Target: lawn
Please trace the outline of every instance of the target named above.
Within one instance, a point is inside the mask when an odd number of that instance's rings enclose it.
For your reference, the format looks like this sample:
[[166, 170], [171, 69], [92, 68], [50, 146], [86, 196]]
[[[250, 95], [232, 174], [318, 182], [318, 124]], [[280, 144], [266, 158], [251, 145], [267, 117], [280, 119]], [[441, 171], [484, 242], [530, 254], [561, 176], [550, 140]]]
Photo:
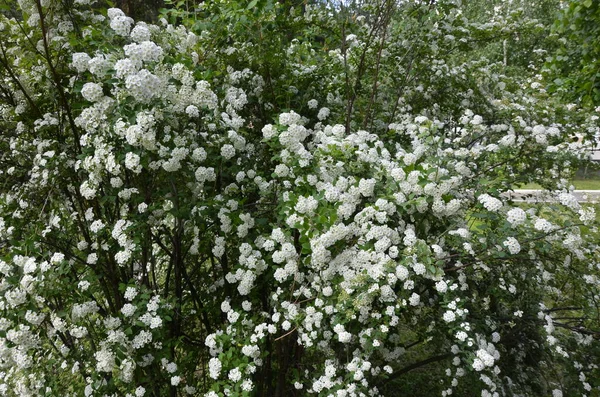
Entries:
[[[600, 190], [600, 180], [596, 179], [576, 179], [571, 182], [575, 186], [576, 190]], [[529, 183], [531, 184], [525, 184], [514, 188], [518, 189], [543, 189], [540, 185], [533, 183]]]

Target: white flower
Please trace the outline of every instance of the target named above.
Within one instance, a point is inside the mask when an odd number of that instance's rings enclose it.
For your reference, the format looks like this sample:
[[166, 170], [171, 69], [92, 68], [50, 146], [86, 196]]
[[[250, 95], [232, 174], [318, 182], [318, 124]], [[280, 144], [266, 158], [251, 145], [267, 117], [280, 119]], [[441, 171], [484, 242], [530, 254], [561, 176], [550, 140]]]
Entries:
[[455, 321], [456, 317], [454, 311], [448, 310], [443, 315], [443, 320], [448, 323], [451, 322]]
[[135, 313], [136, 307], [133, 305], [129, 303], [127, 303], [122, 307], [121, 311], [125, 317], [130, 317]]
[[409, 301], [410, 305], [415, 306], [419, 305], [420, 301], [420, 297], [418, 294], [414, 293], [413, 292], [409, 299]]
[[237, 381], [241, 380], [241, 371], [237, 368], [233, 368], [235, 369], [230, 370], [228, 376], [229, 379], [234, 382], [239, 382]]
[[580, 204], [575, 196], [569, 193], [561, 193], [558, 198], [561, 204], [568, 207], [572, 209], [578, 210], [580, 208]]
[[91, 59], [89, 55], [85, 53], [74, 53], [72, 56], [72, 65], [74, 69], [78, 71], [77, 72], [81, 73], [85, 72], [88, 68], [88, 63]]
[[317, 118], [321, 121], [325, 120], [329, 115], [330, 113], [330, 109], [326, 107], [324, 107], [320, 109], [318, 113]]
[[144, 25], [137, 24], [132, 30], [130, 34], [131, 39], [139, 43], [141, 42], [150, 40], [151, 34], [149, 29]]
[[177, 371], [177, 364], [173, 362], [169, 363], [168, 363], [165, 368], [168, 373], [173, 373]]
[[274, 172], [276, 175], [280, 177], [284, 177], [288, 176], [290, 170], [288, 166], [284, 164], [278, 164], [275, 168]]
[[478, 125], [482, 124], [483, 120], [483, 118], [479, 115], [475, 115], [471, 121], [469, 122], [473, 125]]
[[91, 102], [95, 102], [99, 100], [104, 96], [102, 87], [98, 84], [94, 83], [86, 83], [82, 88], [81, 93], [84, 98], [85, 99]]
[[163, 322], [161, 318], [157, 316], [153, 316], [150, 321], [149, 327], [152, 329], [155, 329], [160, 327], [161, 325], [162, 327], [162, 322]]
[[436, 283], [435, 287], [438, 292], [442, 293], [446, 292], [448, 287], [446, 282], [444, 280], [440, 280], [440, 281]]
[[90, 229], [93, 233], [97, 233], [104, 228], [105, 225], [104, 224], [101, 220], [96, 220], [90, 225]]
[[403, 158], [403, 163], [404, 161], [405, 165], [409, 166], [415, 163], [417, 159], [417, 157], [415, 154], [411, 153], [406, 153]]
[[229, 301], [227, 300], [226, 300], [221, 303], [221, 311], [224, 313], [228, 313], [232, 309]]
[[93, 74], [98, 77], [103, 77], [106, 72], [111, 68], [111, 65], [104, 55], [100, 54], [92, 58], [88, 61], [88, 65], [89, 71]]
[[414, 272], [418, 275], [422, 275], [426, 273], [426, 268], [424, 264], [420, 263], [414, 263], [412, 266]]
[[131, 257], [131, 251], [127, 250], [123, 250], [116, 253], [114, 257], [118, 264], [120, 265], [124, 265]]
[[195, 118], [199, 117], [200, 113], [198, 108], [197, 107], [193, 105], [188, 105], [190, 106], [186, 107], [185, 112], [190, 118]]
[[341, 343], [348, 343], [351, 341], [352, 335], [348, 332], [345, 331], [338, 333], [338, 338]]
[[86, 291], [90, 286], [91, 285], [89, 281], [85, 280], [78, 282], [78, 288], [82, 291]]
[[96, 368], [99, 372], [111, 372], [115, 366], [115, 357], [113, 353], [107, 350], [103, 349], [95, 353], [94, 355], [97, 361]]
[[489, 211], [494, 212], [496, 212], [501, 209], [503, 205], [502, 201], [487, 194], [481, 194], [478, 199], [481, 204]]
[[301, 124], [301, 116], [293, 111], [288, 112], [290, 113], [281, 113], [279, 117], [279, 124], [287, 126]]
[[124, 294], [124, 298], [129, 301], [131, 301], [137, 296], [138, 292], [136, 288], [132, 287], [127, 287]]
[[130, 59], [121, 59], [116, 62], [114, 67], [117, 78], [125, 78], [130, 75], [137, 73], [140, 67], [141, 67], [141, 63], [137, 63]]
[[126, 15], [125, 14], [121, 9], [117, 8], [109, 8], [107, 11], [107, 15], [111, 20], [117, 17]]
[[85, 180], [80, 187], [80, 192], [83, 197], [89, 200], [90, 200], [95, 197], [97, 191], [96, 188], [91, 185], [89, 181]]
[[252, 390], [253, 389], [253, 385], [252, 380], [248, 379], [247, 379], [242, 382], [242, 387], [241, 385], [242, 390], [248, 392]]
[[222, 365], [219, 359], [215, 357], [214, 357], [209, 360], [209, 376], [213, 379], [218, 379], [222, 366]]
[[409, 275], [408, 269], [402, 265], [398, 265], [396, 268], [396, 272], [395, 273], [399, 280], [403, 281], [407, 279]]
[[135, 336], [132, 342], [132, 347], [135, 349], [139, 349], [143, 347], [152, 341], [152, 336], [151, 332], [145, 330], [141, 330], [139, 334]]
[[223, 145], [220, 152], [222, 157], [228, 160], [229, 159], [233, 158], [235, 156], [236, 152], [235, 148], [231, 145], [229, 144], [225, 144], [227, 145]]
[[125, 167], [128, 169], [132, 170], [133, 172], [138, 174], [141, 173], [142, 167], [140, 164], [140, 156], [132, 152], [128, 152], [126, 155], [125, 160]]
[[507, 247], [507, 248], [511, 254], [515, 255], [519, 253], [521, 249], [520, 245], [516, 238], [512, 237], [508, 237], [503, 243], [503, 245]]
[[258, 346], [254, 345], [245, 345], [244, 347], [243, 345], [241, 352], [246, 356], [255, 358], [259, 357], [260, 353], [260, 350]]
[[374, 193], [374, 189], [376, 182], [377, 181], [373, 178], [369, 179], [362, 179], [359, 181], [359, 185], [358, 187], [359, 191], [363, 196], [368, 197], [372, 196]]
[[312, 215], [318, 206], [318, 201], [314, 197], [310, 196], [306, 197], [300, 196], [297, 203], [294, 208], [298, 213], [305, 214], [309, 216]]
[[545, 219], [541, 218], [539, 218], [535, 221], [534, 228], [537, 230], [542, 231], [547, 233], [551, 231], [555, 228], [554, 227], [550, 222]]
[[147, 103], [153, 98], [160, 95], [160, 86], [161, 82], [159, 78], [147, 70], [143, 69], [135, 74], [132, 74], [126, 77], [125, 85], [129, 92], [134, 98], [143, 103]]
[[488, 351], [483, 349], [479, 349], [476, 353], [478, 359], [481, 360], [482, 364], [488, 367], [490, 367], [494, 365], [495, 359]]
[[585, 224], [587, 225], [595, 221], [596, 217], [595, 208], [593, 207], [587, 207], [578, 211], [579, 215], [580, 215], [579, 219]]
[[270, 139], [276, 135], [277, 133], [277, 131], [273, 125], [269, 124], [266, 124], [262, 129], [263, 137], [266, 139]]
[[522, 224], [526, 219], [526, 212], [520, 208], [513, 208], [507, 212], [507, 221], [512, 224], [510, 225], [516, 226]]
[[216, 174], [214, 168], [210, 167], [200, 167], [195, 171], [195, 176], [197, 181], [202, 183], [206, 181], [213, 182], [216, 178]]
[[131, 27], [134, 22], [132, 18], [122, 15], [111, 18], [110, 27], [114, 30], [117, 35], [125, 37], [129, 35]]
[[478, 358], [476, 358], [473, 363], [472, 366], [476, 371], [482, 371], [485, 367], [485, 366], [482, 360]]

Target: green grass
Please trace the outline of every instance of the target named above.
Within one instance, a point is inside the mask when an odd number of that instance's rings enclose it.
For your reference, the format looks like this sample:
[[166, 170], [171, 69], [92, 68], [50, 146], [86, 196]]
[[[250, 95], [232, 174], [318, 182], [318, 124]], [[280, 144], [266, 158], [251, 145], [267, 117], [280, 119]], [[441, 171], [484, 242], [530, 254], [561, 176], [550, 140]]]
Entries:
[[[588, 179], [577, 179], [571, 182], [575, 186], [576, 190], [600, 190], [600, 180]], [[529, 183], [531, 184], [526, 184], [516, 187], [516, 189], [543, 189], [540, 185], [533, 183]]]

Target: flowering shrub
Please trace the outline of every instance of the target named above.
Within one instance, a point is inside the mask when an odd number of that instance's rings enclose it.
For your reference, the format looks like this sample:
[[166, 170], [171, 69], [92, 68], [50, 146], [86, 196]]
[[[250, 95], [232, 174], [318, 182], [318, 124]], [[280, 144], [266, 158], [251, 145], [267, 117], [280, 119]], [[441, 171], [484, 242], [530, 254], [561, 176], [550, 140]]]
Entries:
[[[362, 15], [344, 19], [351, 10], [308, 6], [302, 11], [276, 4], [219, 2], [221, 27], [196, 33], [182, 25], [137, 23], [116, 8], [98, 15], [82, 0], [73, 11], [54, 1], [22, 0], [20, 18], [2, 18], [1, 188], [0, 195], [0, 389], [5, 395], [63, 396], [277, 396], [300, 395], [351, 396], [433, 393], [482, 396], [591, 393], [600, 387], [597, 301], [600, 278], [598, 235], [594, 206], [577, 203], [566, 182], [586, 155], [586, 141], [572, 141], [575, 132], [591, 135], [598, 131], [598, 113], [563, 104], [548, 96], [537, 76], [516, 79], [501, 75], [501, 65], [444, 56], [448, 48], [470, 48], [504, 26], [469, 23], [450, 1], [433, 11], [428, 4], [368, 3]], [[515, 184], [534, 180], [556, 189], [556, 204], [520, 206], [505, 195]], [[240, 14], [253, 26], [322, 26], [342, 34], [315, 42], [319, 29], [292, 40], [280, 29], [270, 38], [250, 38]], [[225, 48], [220, 40], [224, 29], [230, 30], [234, 41]], [[430, 365], [426, 380], [415, 369]]]

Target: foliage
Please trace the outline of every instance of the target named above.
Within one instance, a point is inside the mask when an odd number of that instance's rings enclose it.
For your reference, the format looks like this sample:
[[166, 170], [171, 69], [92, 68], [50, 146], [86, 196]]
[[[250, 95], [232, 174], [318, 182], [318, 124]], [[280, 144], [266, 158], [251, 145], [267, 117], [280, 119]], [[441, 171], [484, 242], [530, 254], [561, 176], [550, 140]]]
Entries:
[[553, 27], [561, 45], [558, 52], [550, 58], [546, 67], [546, 72], [553, 81], [550, 88], [564, 96], [568, 99], [580, 102], [584, 104], [596, 106], [600, 105], [600, 3], [592, 0], [570, 0]]
[[[84, 0], [72, 5], [57, 1], [21, 0], [17, 17], [1, 16], [0, 203], [0, 390], [4, 395], [63, 396], [280, 396], [451, 395], [571, 395], [599, 391], [598, 232], [594, 208], [579, 204], [568, 190], [569, 180], [586, 157], [587, 139], [573, 141], [576, 134], [589, 138], [598, 131], [598, 116], [552, 97], [543, 89], [541, 76], [506, 73], [506, 65], [478, 56], [518, 29], [538, 23], [518, 12], [489, 23], [470, 21], [454, 1], [398, 2], [386, 0], [296, 6], [271, 0], [204, 2], [192, 11], [166, 11], [158, 26], [134, 21], [115, 7], [100, 15]], [[556, 189], [557, 204], [521, 209], [504, 194], [516, 185], [530, 181]]]

